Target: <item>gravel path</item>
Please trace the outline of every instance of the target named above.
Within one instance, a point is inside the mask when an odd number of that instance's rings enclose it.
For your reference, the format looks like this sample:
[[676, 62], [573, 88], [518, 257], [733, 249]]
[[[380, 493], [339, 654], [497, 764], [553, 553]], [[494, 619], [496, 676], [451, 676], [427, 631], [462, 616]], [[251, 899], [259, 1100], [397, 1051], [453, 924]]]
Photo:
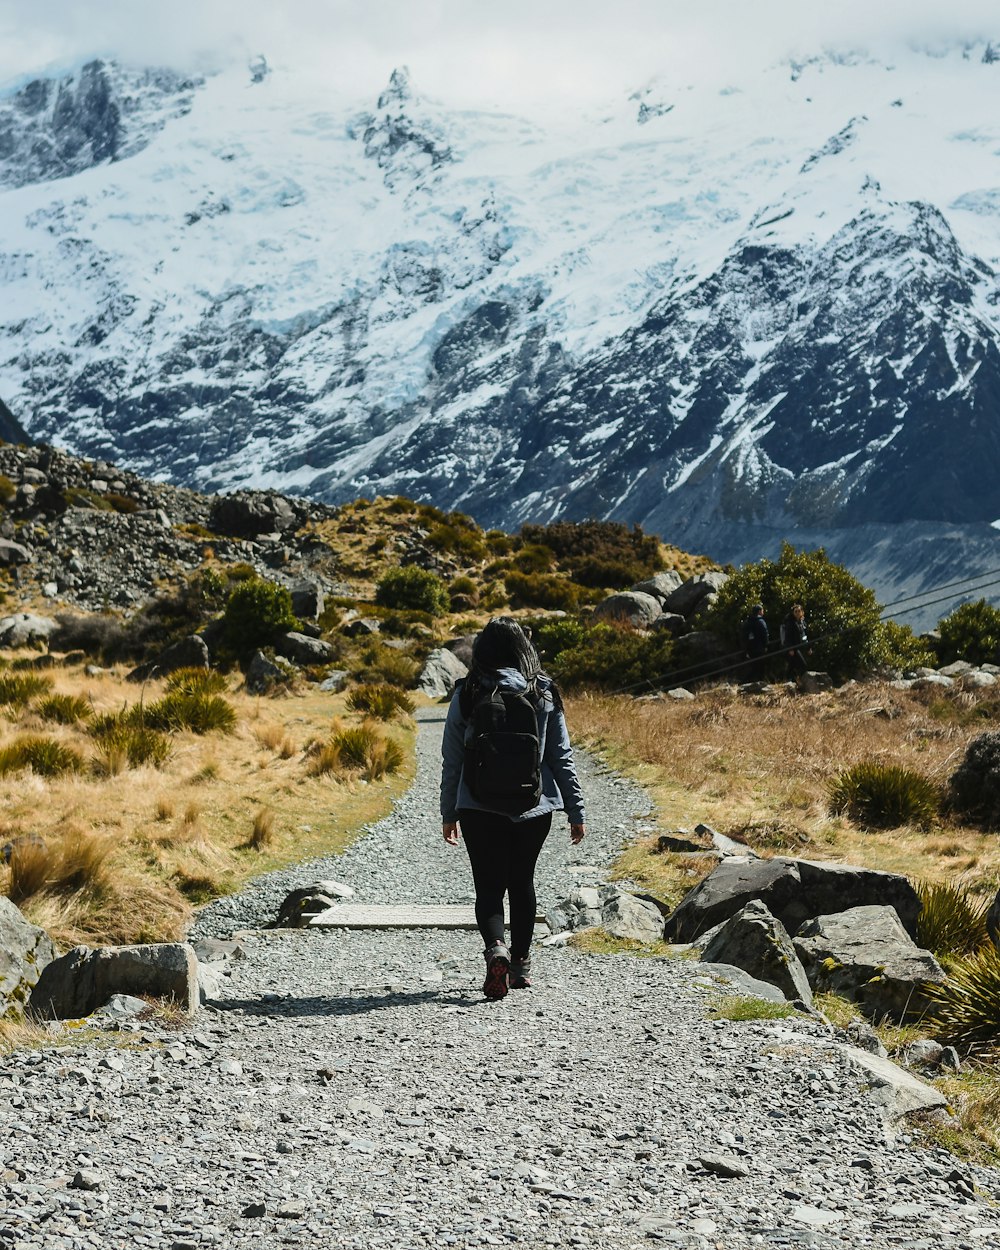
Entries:
[[[151, 1027], [66, 1050], [18, 1053], [0, 1067], [0, 1246], [61, 1250], [80, 1247], [308, 1247], [549, 1246], [615, 1250], [661, 1244], [696, 1248], [770, 1246], [955, 1248], [995, 1246], [1000, 1234], [1000, 1176], [980, 1169], [957, 1168], [981, 1187], [982, 1198], [968, 1199], [952, 1156], [919, 1148], [903, 1133], [890, 1140], [878, 1109], [822, 1025], [807, 1019], [726, 1023], [709, 1018], [722, 990], [688, 960], [590, 956], [548, 947], [538, 955], [538, 987], [489, 1004], [478, 993], [480, 946], [477, 934], [425, 932], [277, 932], [250, 936], [220, 1004], [174, 1032]], [[351, 882], [365, 901], [457, 902], [469, 896], [465, 856], [440, 842], [434, 798], [441, 713], [434, 711], [421, 727], [421, 769], [412, 792], [344, 856], [254, 882], [241, 898], [214, 905], [201, 914], [199, 932], [221, 934], [269, 920], [286, 887], [326, 874]], [[594, 874], [649, 808], [636, 788], [586, 764], [591, 835], [572, 851], [560, 821], [546, 849], [540, 880], [543, 903]], [[740, 1175], [724, 1178], [698, 1160], [723, 1155]], [[67, 1186], [78, 1171], [89, 1190]]]

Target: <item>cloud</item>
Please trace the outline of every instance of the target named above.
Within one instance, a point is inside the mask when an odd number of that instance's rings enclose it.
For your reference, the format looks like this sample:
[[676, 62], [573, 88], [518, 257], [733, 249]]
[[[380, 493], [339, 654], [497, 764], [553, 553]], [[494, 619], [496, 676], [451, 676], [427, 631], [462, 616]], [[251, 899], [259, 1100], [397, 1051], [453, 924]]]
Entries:
[[408, 63], [421, 90], [450, 99], [509, 105], [523, 98], [602, 99], [660, 73], [679, 77], [720, 79], [792, 56], [808, 56], [830, 46], [890, 50], [909, 42], [938, 43], [1000, 37], [1000, 18], [993, 0], [827, 0], [616, 0], [504, 0], [359, 0], [177, 0], [155, 5], [131, 0], [0, 0], [0, 81], [13, 81], [49, 68], [67, 67], [93, 55], [112, 56], [138, 64], [168, 64], [180, 69], [206, 69], [262, 52], [275, 62], [300, 67], [351, 93], [377, 91], [394, 65]]

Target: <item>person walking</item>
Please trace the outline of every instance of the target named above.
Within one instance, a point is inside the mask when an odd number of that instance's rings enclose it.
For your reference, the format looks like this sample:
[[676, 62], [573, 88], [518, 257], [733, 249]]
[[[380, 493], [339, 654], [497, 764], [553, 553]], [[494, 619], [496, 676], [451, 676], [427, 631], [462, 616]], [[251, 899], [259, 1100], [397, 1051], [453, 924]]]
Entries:
[[789, 679], [799, 686], [803, 677], [808, 670], [805, 646], [807, 638], [804, 609], [801, 604], [797, 603], [792, 605], [789, 613], [781, 627], [781, 644], [786, 656]]
[[[565, 810], [570, 822], [570, 842], [579, 844], [586, 834], [584, 804], [558, 687], [543, 671], [529, 634], [511, 617], [492, 618], [474, 642], [470, 675], [457, 684], [450, 703], [443, 736], [440, 802], [444, 842], [456, 847], [461, 832], [470, 860], [476, 893], [475, 916], [485, 947], [484, 995], [492, 999], [504, 998], [509, 989], [530, 987], [530, 949], [537, 911], [533, 871], [556, 810]], [[504, 894], [509, 900], [511, 946], [505, 944]]]
[[769, 631], [765, 617], [763, 604], [757, 603], [752, 609], [743, 626], [744, 654], [750, 662], [747, 666], [747, 678], [751, 681], [761, 681], [765, 679], [765, 660], [769, 643]]

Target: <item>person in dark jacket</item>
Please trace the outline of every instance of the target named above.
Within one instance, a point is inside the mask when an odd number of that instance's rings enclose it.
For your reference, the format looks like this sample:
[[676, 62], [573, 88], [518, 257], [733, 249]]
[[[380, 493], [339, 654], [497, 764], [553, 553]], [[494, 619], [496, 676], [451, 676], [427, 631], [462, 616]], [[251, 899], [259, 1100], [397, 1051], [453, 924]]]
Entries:
[[799, 685], [803, 676], [808, 670], [806, 655], [807, 635], [804, 610], [802, 604], [796, 603], [792, 607], [781, 628], [781, 642], [785, 652], [788, 668], [789, 679]]
[[765, 679], [765, 660], [769, 643], [769, 631], [765, 617], [763, 604], [757, 603], [744, 623], [743, 636], [745, 657], [752, 662], [747, 665], [747, 680], [758, 681]]
[[[527, 988], [530, 984], [530, 947], [537, 913], [533, 871], [555, 811], [565, 810], [570, 822], [570, 840], [577, 845], [585, 836], [584, 805], [559, 691], [543, 670], [529, 637], [513, 618], [498, 617], [488, 622], [474, 643], [470, 676], [457, 686], [450, 703], [442, 746], [441, 814], [444, 842], [455, 847], [461, 831], [471, 863], [476, 893], [476, 920], [485, 945], [486, 974], [483, 990], [488, 998], [504, 998], [509, 988]], [[480, 693], [496, 690], [525, 694], [534, 705], [541, 762], [541, 793], [535, 806], [514, 816], [477, 801], [465, 777], [466, 741], [471, 710]], [[509, 900], [511, 942], [509, 949], [504, 940], [504, 894]]]

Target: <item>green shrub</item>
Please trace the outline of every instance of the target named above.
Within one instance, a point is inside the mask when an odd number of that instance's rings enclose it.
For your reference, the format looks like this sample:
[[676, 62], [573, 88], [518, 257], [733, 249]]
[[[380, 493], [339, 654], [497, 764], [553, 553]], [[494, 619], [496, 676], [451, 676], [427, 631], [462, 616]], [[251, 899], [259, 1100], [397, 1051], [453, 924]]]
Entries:
[[983, 599], [961, 605], [938, 623], [939, 640], [938, 649], [941, 663], [948, 664], [960, 659], [976, 665], [995, 662], [1000, 652], [1000, 610]]
[[582, 640], [559, 651], [549, 665], [552, 675], [566, 688], [623, 689], [667, 675], [673, 665], [674, 641], [666, 631], [642, 632], [623, 627], [601, 623], [587, 629]]
[[1000, 948], [988, 943], [952, 967], [947, 981], [925, 987], [930, 1003], [928, 1023], [937, 1037], [965, 1050], [982, 1045], [995, 1047], [1000, 1041]]
[[49, 692], [52, 683], [49, 677], [33, 673], [11, 673], [0, 674], [0, 707], [24, 708], [34, 697]]
[[255, 577], [241, 582], [230, 592], [223, 617], [222, 640], [224, 649], [241, 659], [248, 657], [256, 650], [271, 643], [277, 634], [298, 629], [299, 621], [294, 615], [290, 593], [286, 587]]
[[126, 765], [133, 769], [149, 764], [156, 768], [162, 767], [169, 757], [171, 749], [168, 739], [157, 730], [138, 724], [119, 721], [106, 727], [97, 737], [99, 754], [94, 769], [101, 775], [110, 776], [117, 775]]
[[453, 579], [448, 588], [450, 604], [454, 607], [456, 601], [463, 602], [468, 606], [474, 606], [478, 603], [479, 595], [479, 589], [477, 583], [469, 576], [460, 576]]
[[388, 721], [399, 711], [408, 714], [413, 712], [415, 703], [400, 687], [384, 683], [373, 683], [356, 687], [348, 696], [347, 705], [351, 710], [372, 716], [379, 720]]
[[76, 487], [69, 487], [64, 493], [64, 499], [67, 506], [103, 511], [113, 511], [112, 505], [106, 496], [88, 488]]
[[513, 557], [510, 563], [512, 568], [523, 574], [548, 573], [554, 569], [556, 562], [556, 557], [554, 551], [546, 545], [536, 542], [524, 544]]
[[113, 492], [109, 492], [106, 496], [107, 502], [114, 511], [124, 514], [132, 514], [136, 512], [140, 509], [140, 505], [138, 501], [132, 497]]
[[517, 547], [519, 540], [503, 531], [498, 529], [489, 529], [484, 535], [485, 544], [491, 555], [498, 556], [510, 555]]
[[0, 506], [6, 506], [13, 502], [16, 495], [17, 487], [7, 476], [0, 474]]
[[224, 675], [215, 670], [196, 667], [185, 667], [174, 671], [168, 676], [165, 689], [169, 692], [176, 691], [185, 694], [221, 694], [227, 690], [227, 682]]
[[37, 736], [22, 736], [0, 750], [0, 776], [30, 768], [36, 775], [50, 778], [73, 772], [81, 772], [84, 767], [83, 757], [76, 751], [53, 739]]
[[221, 696], [197, 692], [189, 693], [176, 690], [144, 708], [140, 721], [150, 728], [171, 732], [187, 729], [200, 735], [212, 732], [231, 733], [236, 726], [237, 718], [234, 708]]
[[524, 573], [512, 571], [505, 575], [504, 582], [513, 606], [556, 610], [571, 611], [579, 605], [581, 597], [580, 588], [567, 578], [558, 574], [536, 573]]
[[558, 658], [563, 652], [584, 644], [588, 634], [588, 627], [577, 617], [563, 617], [561, 618], [543, 618], [536, 620], [529, 620], [522, 623], [529, 625], [532, 631], [532, 641], [544, 663], [550, 664]]
[[414, 565], [407, 565], [388, 569], [376, 586], [375, 601], [379, 606], [401, 609], [413, 609], [427, 612], [433, 617], [439, 616], [448, 610], [449, 603], [447, 591], [442, 580], [437, 574]]
[[972, 896], [966, 887], [949, 883], [924, 883], [916, 887], [921, 907], [918, 919], [916, 937], [919, 945], [940, 957], [968, 955], [989, 941], [986, 919], [989, 904]]
[[931, 824], [938, 813], [941, 797], [938, 787], [920, 773], [902, 766], [867, 760], [845, 769], [830, 786], [830, 805], [832, 811], [846, 813], [857, 822], [874, 827], [890, 828], [911, 824], [925, 827]]
[[54, 694], [41, 701], [35, 710], [42, 719], [64, 725], [71, 725], [90, 718], [93, 714], [93, 707], [85, 697], [65, 694]]
[[352, 678], [360, 684], [374, 684], [383, 683], [407, 689], [415, 685], [419, 671], [419, 664], [408, 653], [386, 646], [376, 639], [363, 646], [358, 663], [351, 672]]
[[344, 767], [361, 769], [369, 781], [397, 771], [403, 764], [403, 752], [398, 743], [383, 734], [376, 728], [368, 724], [342, 730], [331, 737], [330, 746], [337, 752]]
[[638, 525], [631, 528], [619, 522], [588, 520], [580, 522], [559, 521], [548, 525], [525, 525], [520, 532], [525, 544], [541, 544], [556, 554], [561, 568], [568, 570], [576, 583], [596, 588], [629, 586], [649, 576], [664, 566], [658, 537], [644, 533]]
[[485, 559], [488, 553], [482, 532], [476, 523], [462, 513], [450, 513], [444, 521], [434, 524], [427, 535], [427, 545], [435, 549], [450, 552], [466, 563], [473, 563]]
[[794, 602], [804, 604], [811, 649], [810, 667], [830, 673], [836, 680], [883, 666], [908, 667], [929, 655], [906, 627], [880, 620], [880, 608], [873, 593], [844, 568], [830, 561], [822, 549], [802, 553], [785, 543], [776, 563], [767, 559], [747, 565], [735, 572], [719, 590], [717, 599], [704, 617], [704, 628], [715, 633], [725, 646], [742, 651], [741, 626], [753, 604], [762, 602], [773, 640]]

